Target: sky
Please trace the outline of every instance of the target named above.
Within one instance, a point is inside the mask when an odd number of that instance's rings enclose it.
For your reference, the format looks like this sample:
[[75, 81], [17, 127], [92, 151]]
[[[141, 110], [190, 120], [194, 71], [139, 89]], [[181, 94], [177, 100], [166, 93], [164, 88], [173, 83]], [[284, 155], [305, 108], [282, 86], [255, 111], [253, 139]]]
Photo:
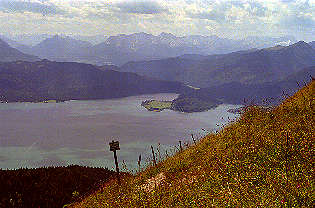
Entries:
[[240, 39], [250, 36], [270, 36], [274, 37], [287, 36], [293, 36], [298, 40], [315, 41], [315, 0], [209, 0], [0, 0], [0, 33], [5, 35], [30, 34], [58, 34], [92, 36], [97, 35], [103, 35], [108, 36], [120, 34], [129, 34], [139, 32], [149, 33], [157, 35], [163, 32], [171, 33], [177, 36], [196, 35], [216, 35], [220, 37], [235, 39]]

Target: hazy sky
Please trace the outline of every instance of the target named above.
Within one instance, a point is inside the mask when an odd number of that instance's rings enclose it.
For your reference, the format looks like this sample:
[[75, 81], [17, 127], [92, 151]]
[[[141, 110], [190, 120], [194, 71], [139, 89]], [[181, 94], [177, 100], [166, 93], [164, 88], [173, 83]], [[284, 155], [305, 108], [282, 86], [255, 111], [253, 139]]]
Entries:
[[102, 34], [107, 36], [122, 33], [146, 32], [147, 33], [158, 34], [162, 32], [169, 32], [179, 36], [195, 34], [208, 35], [216, 35], [229, 38], [242, 38], [246, 36], [277, 36], [292, 35], [299, 39], [308, 41], [315, 40], [315, 0], [240, 0], [236, 1], [218, 0], [0, 0], [0, 33], [7, 34], [41, 33], [52, 34], [57, 33], [83, 35], [97, 35]]

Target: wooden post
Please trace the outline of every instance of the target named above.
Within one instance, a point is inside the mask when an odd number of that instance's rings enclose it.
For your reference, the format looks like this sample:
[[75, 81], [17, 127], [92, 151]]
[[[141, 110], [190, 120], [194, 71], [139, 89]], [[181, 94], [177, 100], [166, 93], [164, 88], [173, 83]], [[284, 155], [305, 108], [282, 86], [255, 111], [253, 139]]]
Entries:
[[154, 151], [152, 144], [151, 147], [153, 158], [153, 162], [156, 167], [156, 161]]
[[182, 146], [181, 141], [179, 141], [180, 147], [180, 151], [182, 151]]
[[120, 185], [120, 184], [119, 169], [117, 157], [116, 153], [116, 149], [114, 152], [114, 156], [116, 168], [117, 176], [118, 185]]
[[113, 141], [109, 143], [110, 147], [110, 151], [113, 151], [114, 152], [115, 166], [116, 166], [117, 178], [118, 185], [120, 185], [119, 169], [117, 157], [116, 150], [120, 150], [119, 146], [119, 142], [117, 140], [116, 143], [113, 139]]
[[192, 139], [194, 143], [195, 145], [196, 143], [196, 142], [194, 138], [193, 134], [191, 134]]
[[138, 162], [139, 172], [141, 171], [141, 153], [139, 156]]
[[159, 158], [158, 158], [160, 162], [161, 160], [160, 147], [160, 143], [158, 143], [158, 148], [157, 149]]

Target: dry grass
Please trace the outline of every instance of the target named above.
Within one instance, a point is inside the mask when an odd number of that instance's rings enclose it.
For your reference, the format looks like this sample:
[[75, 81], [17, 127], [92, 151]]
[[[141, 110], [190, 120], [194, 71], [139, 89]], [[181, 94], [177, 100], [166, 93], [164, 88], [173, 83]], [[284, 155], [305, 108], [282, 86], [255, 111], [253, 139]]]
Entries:
[[[125, 178], [119, 188], [114, 182], [80, 202], [72, 205], [76, 207], [228, 207], [312, 207], [314, 203], [314, 169], [313, 161], [314, 147], [314, 92], [315, 80], [273, 110], [265, 110], [256, 106], [249, 107], [237, 121], [229, 124], [217, 134], [210, 134], [194, 145], [158, 163], [156, 167], [149, 167], [134, 177]], [[148, 191], [142, 188], [152, 177], [160, 177], [163, 172], [163, 180]]]

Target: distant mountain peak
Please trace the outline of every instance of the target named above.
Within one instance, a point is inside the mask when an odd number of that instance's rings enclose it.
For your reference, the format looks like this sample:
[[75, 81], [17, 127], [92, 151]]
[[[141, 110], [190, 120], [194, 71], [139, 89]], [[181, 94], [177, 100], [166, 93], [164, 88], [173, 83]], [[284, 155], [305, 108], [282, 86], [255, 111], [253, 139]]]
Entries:
[[177, 38], [176, 36], [171, 33], [162, 32], [162, 34], [161, 32], [159, 36], [164, 38], [168, 38], [172, 39]]
[[309, 44], [304, 41], [298, 41], [298, 42], [291, 45], [288, 47], [311, 47]]
[[53, 42], [64, 41], [65, 39], [59, 35], [57, 34], [53, 36], [45, 39], [43, 41], [38, 44], [39, 45], [44, 44], [42, 43], [46, 44], [45, 43]]
[[90, 43], [87, 41], [78, 40], [69, 36], [56, 34], [55, 35], [49, 38], [47, 38], [40, 43], [39, 44], [46, 42], [57, 41], [70, 42], [85, 43]]
[[152, 35], [144, 32], [140, 32], [138, 33], [134, 33], [134, 35], [139, 36], [139, 35], [142, 36], [152, 36]]
[[66, 45], [68, 45], [80, 47], [88, 47], [92, 45], [92, 44], [86, 41], [84, 41], [78, 40], [68, 36], [62, 36], [57, 34], [52, 37], [44, 40], [34, 47], [35, 48], [40, 47], [44, 47], [53, 48], [58, 46], [62, 47], [66, 47]]
[[50, 38], [45, 39], [44, 42], [45, 40], [48, 41], [46, 40], [51, 41], [61, 41], [72, 40], [76, 41], [76, 39], [74, 39], [68, 36], [62, 36], [58, 34], [56, 34]]
[[263, 49], [261, 50], [269, 51], [273, 51], [280, 50], [286, 48], [286, 46], [278, 45], [276, 45], [276, 46]]
[[304, 41], [300, 41], [296, 43], [286, 47], [285, 50], [288, 50], [295, 51], [295, 53], [297, 53], [303, 56], [310, 55], [314, 56], [315, 54], [315, 49], [309, 44]]

